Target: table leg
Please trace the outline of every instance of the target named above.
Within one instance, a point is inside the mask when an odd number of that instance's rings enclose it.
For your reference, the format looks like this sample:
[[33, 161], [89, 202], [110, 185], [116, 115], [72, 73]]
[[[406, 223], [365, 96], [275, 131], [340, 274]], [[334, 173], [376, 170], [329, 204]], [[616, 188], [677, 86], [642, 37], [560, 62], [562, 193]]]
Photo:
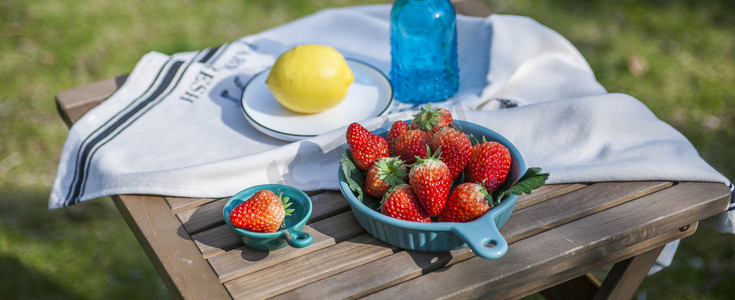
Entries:
[[598, 291], [593, 299], [631, 299], [635, 293], [662, 251], [665, 245], [658, 247], [641, 254], [619, 262], [614, 265], [603, 282]]

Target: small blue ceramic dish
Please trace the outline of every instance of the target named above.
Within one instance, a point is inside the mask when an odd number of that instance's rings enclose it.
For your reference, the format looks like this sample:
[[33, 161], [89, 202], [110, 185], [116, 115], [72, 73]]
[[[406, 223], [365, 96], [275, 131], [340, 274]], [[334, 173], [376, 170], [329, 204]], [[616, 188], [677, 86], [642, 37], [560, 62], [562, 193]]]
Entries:
[[[340, 189], [350, 205], [354, 216], [365, 230], [380, 240], [404, 249], [432, 252], [441, 252], [457, 249], [468, 246], [479, 256], [484, 258], [493, 259], [503, 256], [508, 250], [508, 244], [498, 229], [502, 227], [511, 215], [518, 196], [514, 195], [505, 198], [500, 205], [496, 206], [483, 216], [473, 221], [465, 223], [445, 222], [421, 223], [406, 221], [386, 216], [360, 202], [345, 180], [345, 176], [340, 166], [338, 173], [340, 184]], [[506, 139], [497, 133], [479, 125], [454, 119], [455, 126], [460, 128], [463, 132], [473, 135], [479, 139], [484, 135], [488, 141], [496, 141], [506, 146], [510, 150], [512, 161], [510, 171], [506, 180], [515, 181], [526, 171], [525, 163], [518, 150]], [[383, 136], [387, 133], [389, 126], [373, 131]]]
[[[223, 211], [223, 217], [228, 226], [240, 235], [242, 242], [248, 247], [259, 250], [273, 250], [281, 248], [287, 245], [298, 248], [310, 245], [313, 239], [309, 233], [301, 231], [311, 216], [312, 212], [312, 203], [309, 197], [302, 191], [291, 186], [276, 184], [265, 184], [248, 188], [238, 193], [229, 199], [225, 205]], [[265, 189], [269, 190], [277, 194], [282, 193], [284, 197], [289, 197], [292, 204], [289, 208], [295, 209], [292, 213], [285, 218], [285, 227], [278, 231], [270, 233], [263, 233], [250, 231], [235, 227], [229, 222], [229, 216], [232, 210], [240, 204], [246, 201], [257, 192]]]

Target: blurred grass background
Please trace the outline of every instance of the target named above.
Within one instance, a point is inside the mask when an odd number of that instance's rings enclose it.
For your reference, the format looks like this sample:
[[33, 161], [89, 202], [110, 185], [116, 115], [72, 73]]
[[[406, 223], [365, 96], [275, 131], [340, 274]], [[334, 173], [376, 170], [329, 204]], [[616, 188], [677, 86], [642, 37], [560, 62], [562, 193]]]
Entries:
[[[381, 1], [298, 0], [294, 1], [171, 1], [145, 1], [1, 0], [0, 5], [0, 194], [0, 299], [147, 299], [170, 298], [168, 292], [134, 237], [109, 199], [101, 199], [59, 210], [47, 211], [48, 196], [62, 147], [68, 130], [56, 113], [53, 99], [56, 92], [129, 72], [142, 55], [153, 50], [169, 54], [215, 46], [310, 14], [324, 8], [385, 2]], [[735, 178], [734, 152], [728, 148], [734, 144], [735, 86], [735, 4], [731, 1], [603, 1], [559, 0], [551, 1], [511, 0], [505, 1], [485, 1], [496, 13], [527, 15], [565, 35], [586, 57], [600, 82], [610, 91], [631, 94], [649, 106], [657, 115], [687, 136], [707, 161], [729, 178]], [[702, 228], [693, 236], [683, 240], [672, 266], [645, 279], [638, 298], [659, 299], [730, 299], [735, 293], [735, 236]]]

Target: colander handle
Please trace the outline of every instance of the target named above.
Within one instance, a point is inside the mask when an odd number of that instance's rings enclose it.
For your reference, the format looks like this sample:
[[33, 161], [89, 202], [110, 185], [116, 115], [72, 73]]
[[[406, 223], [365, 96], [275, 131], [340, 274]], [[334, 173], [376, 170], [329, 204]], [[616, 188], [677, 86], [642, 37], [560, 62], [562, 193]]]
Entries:
[[501, 234], [492, 218], [482, 218], [472, 222], [457, 224], [453, 231], [479, 256], [488, 259], [496, 259], [501, 257], [507, 252], [508, 248], [507, 242]]

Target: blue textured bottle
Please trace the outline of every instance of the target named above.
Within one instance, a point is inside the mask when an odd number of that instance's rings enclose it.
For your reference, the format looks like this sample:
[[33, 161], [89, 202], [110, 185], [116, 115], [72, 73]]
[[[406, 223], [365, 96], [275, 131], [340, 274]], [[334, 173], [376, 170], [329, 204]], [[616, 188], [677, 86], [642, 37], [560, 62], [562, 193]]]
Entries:
[[457, 57], [457, 42], [456, 13], [453, 6], [449, 0], [396, 0], [392, 7], [390, 32], [392, 61], [391, 66], [390, 77], [394, 92], [394, 97], [401, 102], [419, 104], [423, 103], [444, 101], [456, 94], [459, 86], [459, 73]]

